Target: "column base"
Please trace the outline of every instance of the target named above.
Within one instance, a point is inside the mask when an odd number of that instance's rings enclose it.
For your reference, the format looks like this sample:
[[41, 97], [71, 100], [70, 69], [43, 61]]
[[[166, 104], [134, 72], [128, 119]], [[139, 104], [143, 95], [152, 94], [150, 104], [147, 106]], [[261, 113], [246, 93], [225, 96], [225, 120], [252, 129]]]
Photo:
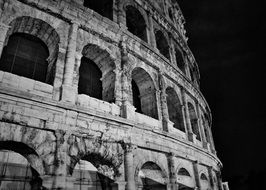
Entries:
[[125, 102], [123, 102], [121, 108], [121, 116], [124, 118], [131, 120], [135, 120], [135, 112], [136, 108], [127, 101]]
[[61, 98], [60, 100], [64, 102], [69, 102], [74, 104], [76, 100], [77, 90], [78, 89], [71, 86], [66, 85], [62, 85], [61, 90]]
[[190, 132], [188, 132], [188, 139], [189, 141], [194, 143], [195, 141], [196, 143], [196, 135], [194, 133]]

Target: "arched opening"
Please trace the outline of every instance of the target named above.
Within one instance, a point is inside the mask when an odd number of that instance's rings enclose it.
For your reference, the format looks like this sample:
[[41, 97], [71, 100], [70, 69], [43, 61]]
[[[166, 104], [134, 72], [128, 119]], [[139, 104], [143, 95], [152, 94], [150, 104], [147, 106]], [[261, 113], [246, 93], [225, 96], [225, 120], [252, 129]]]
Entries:
[[141, 168], [141, 169], [138, 174], [139, 181], [138, 184], [138, 189], [147, 190], [165, 190], [167, 189], [166, 184], [165, 177], [160, 167], [156, 164], [152, 162], [146, 162]]
[[201, 189], [204, 190], [209, 190], [210, 186], [210, 185], [207, 177], [208, 176], [203, 173], [201, 173], [200, 177]]
[[158, 31], [156, 31], [155, 35], [157, 48], [161, 54], [165, 57], [170, 60], [170, 55], [168, 42], [166, 38], [163, 33], [163, 31], [162, 33], [159, 29]]
[[174, 123], [174, 127], [177, 129], [181, 130], [181, 131], [185, 132], [184, 121], [183, 122], [182, 106], [181, 104], [178, 96], [173, 88], [168, 87], [166, 90], [167, 98], [167, 103], [169, 119]]
[[79, 77], [78, 90], [78, 94], [85, 94], [98, 99], [102, 99], [102, 83], [101, 79], [102, 75], [101, 71], [93, 61], [85, 57], [82, 57], [81, 62], [81, 64], [79, 70]]
[[55, 71], [55, 65], [58, 55], [60, 38], [54, 28], [47, 23], [39, 19], [34, 18], [26, 16], [15, 18], [10, 24], [10, 28], [7, 33], [7, 36], [4, 43], [4, 47], [0, 61], [0, 70], [13, 73], [18, 75], [36, 80], [50, 84], [52, 84], [54, 79]]
[[185, 70], [185, 64], [182, 53], [180, 51], [178, 48], [175, 48], [175, 53], [176, 63], [179, 69], [185, 74], [186, 73]]
[[184, 168], [180, 168], [178, 172], [178, 175], [185, 176], [191, 177], [190, 176], [190, 175], [188, 171]]
[[10, 36], [7, 44], [4, 48], [0, 61], [0, 70], [8, 72], [39, 81], [46, 82], [47, 70], [48, 64], [47, 59], [49, 56], [49, 52], [47, 47], [44, 42], [43, 42], [38, 38], [32, 35], [23, 33], [15, 33]]
[[196, 139], [201, 140], [200, 135], [199, 129], [197, 115], [194, 107], [189, 101], [188, 104], [189, 116], [192, 129], [192, 132], [196, 135]]
[[[111, 185], [114, 181], [112, 178], [112, 173], [113, 171], [108, 167], [106, 165], [101, 167], [97, 169], [92, 163], [86, 160], [79, 160], [75, 167], [72, 175], [75, 179], [74, 185], [74, 189], [90, 189], [95, 190], [93, 189], [100, 190], [110, 190], [112, 189]], [[109, 172], [109, 175], [106, 173]]]
[[0, 189], [24, 190], [39, 190], [42, 185], [42, 181], [37, 171], [34, 169], [26, 158], [26, 157], [30, 155], [35, 153], [25, 145], [21, 143], [5, 141], [6, 142], [0, 142], [0, 173], [1, 177], [0, 182]]
[[189, 172], [184, 168], [180, 168], [177, 173], [177, 180], [178, 186], [178, 190], [193, 190], [195, 185], [191, 176]]
[[113, 20], [113, 1], [111, 0], [105, 1], [107, 0], [99, 0], [95, 1], [91, 0], [84, 0], [84, 6], [93, 10], [101, 15], [110, 19], [111, 20]]
[[208, 178], [207, 177], [203, 172], [200, 176], [201, 181], [202, 180], [204, 180], [208, 181]]
[[[132, 78], [133, 82], [132, 83], [133, 105], [138, 106], [138, 107], [135, 107], [142, 112], [144, 114], [153, 118], [158, 119], [157, 101], [156, 98], [156, 90], [152, 79], [147, 72], [143, 69], [138, 67], [139, 68], [135, 68], [132, 72]], [[141, 105], [139, 106], [139, 101]], [[135, 98], [135, 103], [134, 101]]]
[[114, 92], [115, 86], [115, 72], [114, 74], [115, 65], [114, 61], [106, 50], [101, 49], [99, 46], [93, 44], [89, 44], [84, 47], [82, 52], [83, 56], [81, 59], [81, 63], [80, 66], [79, 71], [78, 94], [85, 94], [95, 98], [109, 102], [114, 102], [115, 100]]
[[147, 37], [146, 24], [144, 19], [140, 12], [135, 7], [131, 6], [127, 6], [126, 9], [126, 24], [129, 31], [133, 34], [137, 36], [144, 41], [147, 42]]

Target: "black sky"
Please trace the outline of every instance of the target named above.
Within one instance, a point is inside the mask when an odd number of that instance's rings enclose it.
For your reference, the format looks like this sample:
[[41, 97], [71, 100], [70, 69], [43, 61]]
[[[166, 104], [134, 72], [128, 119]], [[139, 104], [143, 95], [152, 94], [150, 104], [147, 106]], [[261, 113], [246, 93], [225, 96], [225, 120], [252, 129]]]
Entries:
[[265, 0], [258, 1], [236, 0], [178, 0], [179, 4], [182, 10], [186, 20], [186, 28], [189, 39], [188, 43], [198, 63], [201, 74], [201, 90], [206, 98], [211, 108], [213, 117], [213, 124], [212, 128], [218, 156], [224, 164], [223, 173], [224, 182], [229, 180], [230, 190], [245, 190], [266, 189], [266, 155], [264, 146], [266, 146], [266, 89], [266, 50], [265, 46], [266, 38], [266, 4]]

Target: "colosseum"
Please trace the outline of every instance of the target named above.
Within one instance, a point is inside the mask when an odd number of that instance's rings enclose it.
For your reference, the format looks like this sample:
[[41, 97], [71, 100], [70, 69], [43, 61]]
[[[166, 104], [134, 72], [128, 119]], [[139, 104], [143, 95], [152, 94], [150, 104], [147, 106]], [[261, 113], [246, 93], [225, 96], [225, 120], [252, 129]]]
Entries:
[[40, 189], [91, 190], [228, 190], [227, 183], [222, 183], [221, 172], [222, 164], [217, 157], [211, 131], [211, 111], [199, 88], [199, 69], [191, 51], [188, 47], [183, 15], [176, 0], [37, 0], [0, 0], [0, 151], [0, 190], [36, 190]]

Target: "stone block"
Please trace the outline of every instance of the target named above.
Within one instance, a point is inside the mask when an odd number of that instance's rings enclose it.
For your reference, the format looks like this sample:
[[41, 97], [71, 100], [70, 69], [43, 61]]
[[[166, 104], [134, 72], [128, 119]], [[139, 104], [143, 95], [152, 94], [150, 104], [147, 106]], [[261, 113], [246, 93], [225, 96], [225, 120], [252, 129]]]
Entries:
[[31, 79], [23, 77], [20, 77], [19, 86], [20, 89], [24, 91], [31, 91], [33, 90], [35, 81]]
[[20, 79], [21, 78], [17, 75], [11, 73], [5, 72], [4, 73], [4, 74], [2, 82], [3, 83], [8, 86], [16, 88], [18, 88], [19, 83]]
[[66, 102], [72, 103], [74, 104], [76, 100], [77, 90], [76, 88], [71, 86], [63, 85], [61, 91], [61, 101]]
[[47, 93], [52, 93], [53, 89], [53, 86], [42, 82], [36, 81], [35, 80], [34, 86], [34, 90], [35, 90]]

